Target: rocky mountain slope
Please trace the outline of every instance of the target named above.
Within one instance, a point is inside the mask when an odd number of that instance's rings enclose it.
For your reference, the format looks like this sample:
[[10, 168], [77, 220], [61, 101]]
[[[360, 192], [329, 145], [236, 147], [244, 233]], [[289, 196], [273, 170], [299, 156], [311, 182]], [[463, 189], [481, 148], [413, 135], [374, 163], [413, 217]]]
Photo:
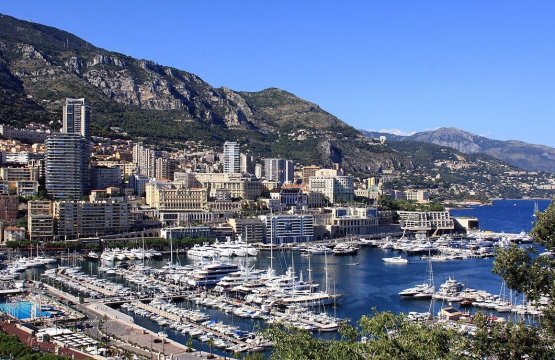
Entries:
[[409, 136], [402, 136], [390, 134], [367, 131], [361, 131], [366, 135], [372, 138], [376, 138], [384, 134], [389, 141], [415, 141], [429, 143], [452, 148], [463, 153], [470, 154], [486, 154], [520, 168], [532, 171], [542, 171], [555, 173], [555, 148], [547, 146], [526, 143], [521, 141], [511, 140], [506, 141], [496, 140], [473, 134], [466, 131], [454, 128], [440, 128], [435, 130], [416, 133]]
[[178, 147], [187, 141], [201, 141], [209, 145], [221, 145], [224, 140], [239, 140], [246, 150], [261, 156], [279, 156], [291, 158], [305, 164], [314, 163], [329, 166], [337, 162], [353, 173], [375, 172], [382, 168], [395, 168], [412, 167], [397, 152], [375, 143], [318, 106], [280, 89], [268, 89], [258, 92], [239, 92], [224, 88], [214, 88], [195, 75], [185, 71], [98, 48], [71, 34], [51, 27], [19, 20], [5, 15], [0, 16], [0, 123], [21, 126], [31, 121], [49, 123], [53, 129], [60, 126], [62, 100], [66, 97], [86, 97], [93, 109], [92, 133], [101, 136], [110, 135], [112, 127], [119, 127], [133, 137], [144, 137], [145, 141], [168, 147]]

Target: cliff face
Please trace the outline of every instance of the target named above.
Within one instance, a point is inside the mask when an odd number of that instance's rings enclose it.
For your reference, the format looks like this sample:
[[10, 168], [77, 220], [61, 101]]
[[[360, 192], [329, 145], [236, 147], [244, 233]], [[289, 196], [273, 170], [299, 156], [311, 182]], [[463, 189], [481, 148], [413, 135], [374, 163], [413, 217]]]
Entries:
[[394, 151], [373, 143], [354, 129], [312, 103], [280, 89], [269, 89], [258, 92], [239, 92], [224, 88], [214, 88], [195, 75], [185, 71], [98, 48], [65, 31], [0, 15], [0, 122], [20, 126], [31, 121], [49, 123], [54, 127], [60, 126], [62, 100], [66, 97], [85, 97], [94, 109], [92, 134], [107, 135], [111, 126], [121, 127], [132, 136], [145, 137], [147, 141], [156, 142], [172, 146], [188, 140], [203, 141], [217, 146], [226, 140], [238, 140], [252, 153], [262, 156], [283, 156], [305, 163], [328, 165], [339, 163], [353, 173], [377, 171], [381, 168], [411, 166]]
[[[13, 79], [22, 86], [11, 89], [20, 94], [23, 93], [47, 110], [58, 111], [58, 102], [62, 96], [76, 96], [80, 93], [95, 93], [91, 99], [92, 105], [99, 109], [107, 102], [113, 102], [126, 106], [132, 106], [142, 110], [181, 110], [183, 116], [203, 121], [218, 123], [230, 127], [248, 126], [249, 117], [228, 98], [193, 74], [173, 68], [159, 65], [147, 60], [140, 60], [94, 47], [71, 35], [52, 28], [20, 21], [4, 16], [0, 16], [0, 70], [4, 79]], [[26, 35], [31, 31], [39, 34], [31, 40]]]

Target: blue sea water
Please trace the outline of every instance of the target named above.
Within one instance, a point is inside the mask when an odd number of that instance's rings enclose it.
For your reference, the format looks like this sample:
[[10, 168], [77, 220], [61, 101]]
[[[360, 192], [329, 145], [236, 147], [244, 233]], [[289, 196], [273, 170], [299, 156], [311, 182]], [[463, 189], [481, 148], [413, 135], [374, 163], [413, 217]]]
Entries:
[[536, 203], [539, 210], [544, 211], [549, 205], [552, 200], [495, 200], [491, 205], [477, 206], [473, 206], [467, 209], [451, 209], [451, 216], [476, 216], [479, 220], [481, 229], [497, 232], [516, 233], [523, 231], [527, 232], [530, 231], [533, 225], [534, 218], [533, 216]]

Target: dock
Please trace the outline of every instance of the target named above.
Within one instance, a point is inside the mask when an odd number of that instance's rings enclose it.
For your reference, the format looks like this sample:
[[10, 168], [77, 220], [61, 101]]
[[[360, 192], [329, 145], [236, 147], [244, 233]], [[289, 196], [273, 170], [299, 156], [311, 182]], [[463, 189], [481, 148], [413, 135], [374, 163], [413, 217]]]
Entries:
[[247, 349], [252, 348], [252, 345], [233, 337], [218, 331], [212, 328], [194, 322], [172, 313], [163, 310], [147, 304], [138, 301], [133, 303], [134, 305], [142, 309], [147, 311], [158, 315], [163, 317], [168, 320], [175, 322], [184, 323], [206, 333], [210, 332], [216, 335], [220, 338], [224, 339], [242, 347], [242, 348]]

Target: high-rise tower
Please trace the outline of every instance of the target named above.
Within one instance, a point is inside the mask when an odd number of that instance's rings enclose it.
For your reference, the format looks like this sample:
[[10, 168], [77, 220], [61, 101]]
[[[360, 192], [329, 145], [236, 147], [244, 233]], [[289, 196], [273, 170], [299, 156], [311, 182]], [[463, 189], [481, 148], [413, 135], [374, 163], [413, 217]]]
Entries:
[[85, 99], [83, 98], [78, 99], [66, 98], [64, 107], [63, 108], [63, 122], [62, 133], [73, 134], [78, 134], [88, 139], [90, 138], [90, 106], [86, 105]]
[[225, 142], [224, 144], [223, 163], [224, 173], [241, 173], [240, 164], [240, 149], [239, 145], [235, 142]]

